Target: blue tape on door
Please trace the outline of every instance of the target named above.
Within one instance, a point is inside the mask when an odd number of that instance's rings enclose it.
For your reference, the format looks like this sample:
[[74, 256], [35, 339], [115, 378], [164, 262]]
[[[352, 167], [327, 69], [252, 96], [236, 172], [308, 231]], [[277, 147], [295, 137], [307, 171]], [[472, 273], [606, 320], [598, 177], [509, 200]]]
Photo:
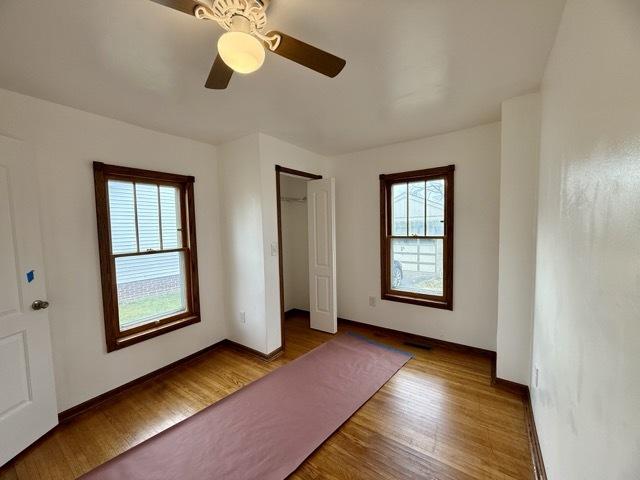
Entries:
[[27, 272], [26, 277], [28, 283], [29, 283], [33, 282], [35, 278], [35, 274], [34, 270], [30, 270], [32, 271]]

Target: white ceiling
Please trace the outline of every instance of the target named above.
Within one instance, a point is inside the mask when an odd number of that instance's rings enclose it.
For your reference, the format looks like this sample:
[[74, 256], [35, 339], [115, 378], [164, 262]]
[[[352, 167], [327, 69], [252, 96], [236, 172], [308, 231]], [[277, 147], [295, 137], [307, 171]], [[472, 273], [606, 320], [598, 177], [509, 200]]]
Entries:
[[248, 76], [235, 75], [227, 91], [210, 91], [203, 87], [215, 54], [215, 42], [222, 31], [215, 25], [145, 0], [0, 0], [0, 87], [173, 134], [216, 144], [260, 131], [323, 154], [342, 153], [459, 129], [500, 119], [500, 101], [537, 89], [565, 1], [558, 0], [272, 0], [268, 25], [347, 59], [346, 69], [332, 80], [271, 54], [260, 71]]

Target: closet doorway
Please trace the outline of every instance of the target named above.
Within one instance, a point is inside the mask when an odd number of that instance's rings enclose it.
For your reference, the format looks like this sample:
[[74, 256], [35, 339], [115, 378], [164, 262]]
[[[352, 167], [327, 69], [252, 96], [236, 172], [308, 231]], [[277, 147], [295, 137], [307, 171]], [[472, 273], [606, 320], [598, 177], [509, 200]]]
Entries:
[[309, 312], [311, 328], [335, 334], [337, 329], [336, 285], [335, 278], [335, 182], [333, 178], [322, 179], [322, 176], [276, 165], [276, 186], [277, 200], [281, 333], [282, 346], [285, 346], [285, 317], [288, 312]]

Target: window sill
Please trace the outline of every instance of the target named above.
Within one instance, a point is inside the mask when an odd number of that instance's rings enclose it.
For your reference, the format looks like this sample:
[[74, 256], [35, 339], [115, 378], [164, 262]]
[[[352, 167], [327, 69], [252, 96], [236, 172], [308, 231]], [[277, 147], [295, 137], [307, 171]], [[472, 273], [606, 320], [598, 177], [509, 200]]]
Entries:
[[442, 301], [431, 299], [421, 298], [396, 294], [384, 293], [380, 296], [382, 300], [392, 301], [428, 307], [448, 310], [452, 311], [453, 307], [452, 302], [448, 301]]
[[200, 322], [201, 320], [200, 315], [188, 315], [190, 316], [178, 318], [172, 321], [168, 318], [163, 324], [151, 327], [142, 331], [128, 335], [124, 335], [116, 339], [114, 344], [108, 346], [107, 353], [124, 348], [154, 337]]

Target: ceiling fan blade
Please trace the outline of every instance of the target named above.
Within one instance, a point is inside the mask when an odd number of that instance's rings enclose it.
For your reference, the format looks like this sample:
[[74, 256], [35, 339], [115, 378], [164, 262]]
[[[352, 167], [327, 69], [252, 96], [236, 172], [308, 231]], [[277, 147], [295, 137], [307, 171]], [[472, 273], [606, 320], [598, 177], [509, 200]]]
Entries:
[[313, 70], [317, 72], [333, 78], [339, 74], [346, 64], [345, 60], [278, 31], [273, 31], [268, 33], [268, 37], [276, 34], [281, 37], [281, 41], [277, 49], [273, 52], [281, 56]]
[[201, 4], [194, 0], [150, 0], [161, 5], [186, 13], [190, 15], [194, 15], [195, 8]]
[[229, 83], [233, 73], [233, 70], [225, 64], [220, 55], [217, 55], [205, 85], [206, 88], [219, 90], [226, 89]]

